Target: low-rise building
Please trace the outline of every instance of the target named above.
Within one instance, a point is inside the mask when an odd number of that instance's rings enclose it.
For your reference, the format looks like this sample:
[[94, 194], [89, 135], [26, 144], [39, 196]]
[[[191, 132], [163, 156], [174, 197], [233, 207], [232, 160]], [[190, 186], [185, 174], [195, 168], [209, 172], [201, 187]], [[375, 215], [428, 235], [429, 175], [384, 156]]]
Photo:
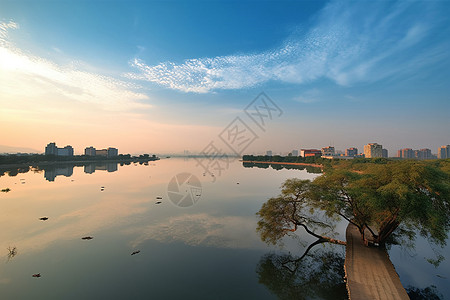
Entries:
[[335, 154], [335, 148], [331, 146], [327, 146], [329, 147], [325, 147], [321, 148], [321, 152], [322, 156], [334, 156]]
[[300, 156], [304, 157], [319, 156], [319, 158], [322, 154], [321, 150], [315, 149], [301, 149], [300, 152]]
[[358, 149], [353, 147], [351, 148], [346, 149], [345, 154], [345, 156], [352, 157], [353, 157], [358, 155]]

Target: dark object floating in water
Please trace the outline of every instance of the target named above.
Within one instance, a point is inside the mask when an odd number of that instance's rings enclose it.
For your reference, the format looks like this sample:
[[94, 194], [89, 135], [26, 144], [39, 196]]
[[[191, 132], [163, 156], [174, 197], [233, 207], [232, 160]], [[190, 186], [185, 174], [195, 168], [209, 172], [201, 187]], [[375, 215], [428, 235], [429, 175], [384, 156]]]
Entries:
[[161, 199], [163, 198], [159, 196], [157, 197], [155, 198], [157, 199]]
[[82, 240], [90, 240], [94, 238], [90, 236], [85, 236], [87, 237], [82, 237]]
[[39, 220], [43, 220], [44, 221], [50, 219], [47, 217], [42, 217], [40, 218], [39, 219]]
[[137, 251], [134, 251], [130, 254], [133, 255], [140, 253], [140, 250], [135, 250]]
[[37, 274], [33, 274], [32, 277], [41, 277], [41, 274], [39, 273], [35, 273]]
[[160, 201], [158, 201], [154, 204], [161, 204], [163, 202]]
[[240, 184], [238, 181], [237, 184]]

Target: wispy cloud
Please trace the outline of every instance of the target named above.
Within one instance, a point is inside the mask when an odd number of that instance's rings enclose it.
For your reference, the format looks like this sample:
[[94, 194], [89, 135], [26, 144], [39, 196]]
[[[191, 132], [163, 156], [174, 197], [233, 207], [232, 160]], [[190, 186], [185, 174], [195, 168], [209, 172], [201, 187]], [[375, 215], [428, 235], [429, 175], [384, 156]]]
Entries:
[[141, 101], [149, 98], [148, 96], [137, 91], [139, 87], [132, 83], [123, 80], [86, 71], [80, 63], [73, 62], [67, 65], [60, 65], [46, 59], [32, 55], [17, 48], [10, 40], [8, 32], [19, 27], [15, 22], [0, 23], [0, 73], [1, 77], [0, 92], [3, 100], [14, 99], [22, 99], [26, 97], [38, 98], [50, 95], [55, 95], [63, 100], [74, 100], [99, 106], [106, 110], [128, 110], [144, 106]]
[[294, 34], [277, 49], [249, 55], [234, 55], [205, 58], [186, 59], [183, 63], [165, 62], [150, 66], [137, 57], [130, 64], [139, 71], [125, 75], [130, 78], [149, 81], [168, 88], [186, 92], [205, 93], [220, 89], [238, 89], [252, 87], [271, 81], [299, 84], [311, 82], [317, 79], [326, 78], [340, 85], [346, 86], [364, 82], [374, 82], [382, 79], [399, 77], [404, 78], [420, 72], [431, 65], [435, 65], [444, 58], [448, 59], [448, 39], [433, 39], [437, 33], [448, 32], [448, 22], [439, 6], [447, 4], [423, 1], [403, 2], [387, 2], [383, 1], [369, 2], [364, 1], [358, 2], [332, 1], [322, 9], [316, 19], [315, 24], [302, 34]]

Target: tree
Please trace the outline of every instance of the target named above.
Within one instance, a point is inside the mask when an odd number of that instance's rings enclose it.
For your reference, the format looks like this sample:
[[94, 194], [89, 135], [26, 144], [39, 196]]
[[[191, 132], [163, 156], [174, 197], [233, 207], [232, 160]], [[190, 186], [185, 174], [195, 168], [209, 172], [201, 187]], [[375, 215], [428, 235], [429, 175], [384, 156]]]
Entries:
[[376, 244], [384, 245], [401, 224], [403, 228], [415, 229], [433, 243], [444, 245], [450, 225], [450, 181], [449, 162], [390, 161], [385, 160], [373, 162], [364, 161], [353, 163], [340, 163], [326, 169], [325, 173], [317, 178], [312, 182], [306, 180], [290, 179], [283, 184], [281, 196], [269, 199], [258, 213], [260, 220], [257, 225], [263, 241], [275, 243], [288, 233], [296, 230], [299, 225], [312, 235], [333, 242], [337, 241], [315, 233], [308, 227], [312, 225], [324, 228], [328, 225], [304, 213], [321, 211], [325, 213], [328, 218], [343, 218], [358, 227], [363, 240], [367, 240], [366, 235]]
[[306, 232], [315, 237], [320, 241], [325, 241], [338, 244], [345, 244], [345, 242], [334, 239], [330, 237], [318, 234], [314, 230], [320, 228], [330, 228], [331, 226], [319, 220], [312, 215], [308, 213], [308, 207], [311, 184], [309, 180], [294, 179], [287, 179], [282, 186], [281, 195], [271, 198], [265, 203], [257, 214], [261, 218], [258, 222], [257, 230], [260, 234], [261, 239], [265, 242], [275, 244], [281, 240], [281, 238], [288, 234], [296, 231], [299, 226], [304, 228]]

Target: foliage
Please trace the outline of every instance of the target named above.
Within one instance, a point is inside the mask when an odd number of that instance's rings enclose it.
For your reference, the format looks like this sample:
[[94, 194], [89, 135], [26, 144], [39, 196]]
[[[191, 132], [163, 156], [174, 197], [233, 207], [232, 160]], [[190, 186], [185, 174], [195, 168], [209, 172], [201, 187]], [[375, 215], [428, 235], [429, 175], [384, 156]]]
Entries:
[[409, 286], [406, 290], [411, 300], [438, 300], [443, 299], [443, 296], [437, 290], [435, 286], [430, 286], [423, 289], [421, 289]]
[[307, 180], [294, 179], [287, 179], [282, 186], [281, 194], [277, 197], [272, 197], [265, 203], [257, 214], [261, 218], [258, 222], [257, 230], [260, 234], [261, 239], [267, 243], [275, 244], [281, 240], [284, 236], [297, 230], [298, 226], [303, 227], [306, 232], [314, 236], [320, 240], [326, 240], [334, 243], [345, 244], [345, 242], [335, 240], [329, 237], [317, 234], [313, 231], [319, 228], [331, 228], [331, 226], [320, 221], [313, 215], [308, 212], [309, 193], [311, 188], [311, 182]]
[[342, 161], [325, 170], [323, 175], [318, 177], [312, 182], [301, 180], [289, 179], [283, 185], [281, 195], [266, 202], [258, 213], [260, 220], [258, 224], [258, 230], [263, 240], [274, 244], [290, 231], [296, 230], [299, 225], [306, 229], [309, 224], [319, 225], [325, 228], [325, 224], [320, 223], [305, 215], [305, 211], [323, 211], [328, 218], [341, 217], [357, 226], [363, 239], [366, 239], [368, 231], [371, 241], [383, 246], [393, 235], [394, 231], [400, 227], [413, 238], [411, 231], [416, 230], [431, 242], [440, 245], [444, 245], [450, 226], [450, 160], [432, 161], [398, 161], [378, 160], [371, 162], [363, 160], [359, 162], [351, 162]]

